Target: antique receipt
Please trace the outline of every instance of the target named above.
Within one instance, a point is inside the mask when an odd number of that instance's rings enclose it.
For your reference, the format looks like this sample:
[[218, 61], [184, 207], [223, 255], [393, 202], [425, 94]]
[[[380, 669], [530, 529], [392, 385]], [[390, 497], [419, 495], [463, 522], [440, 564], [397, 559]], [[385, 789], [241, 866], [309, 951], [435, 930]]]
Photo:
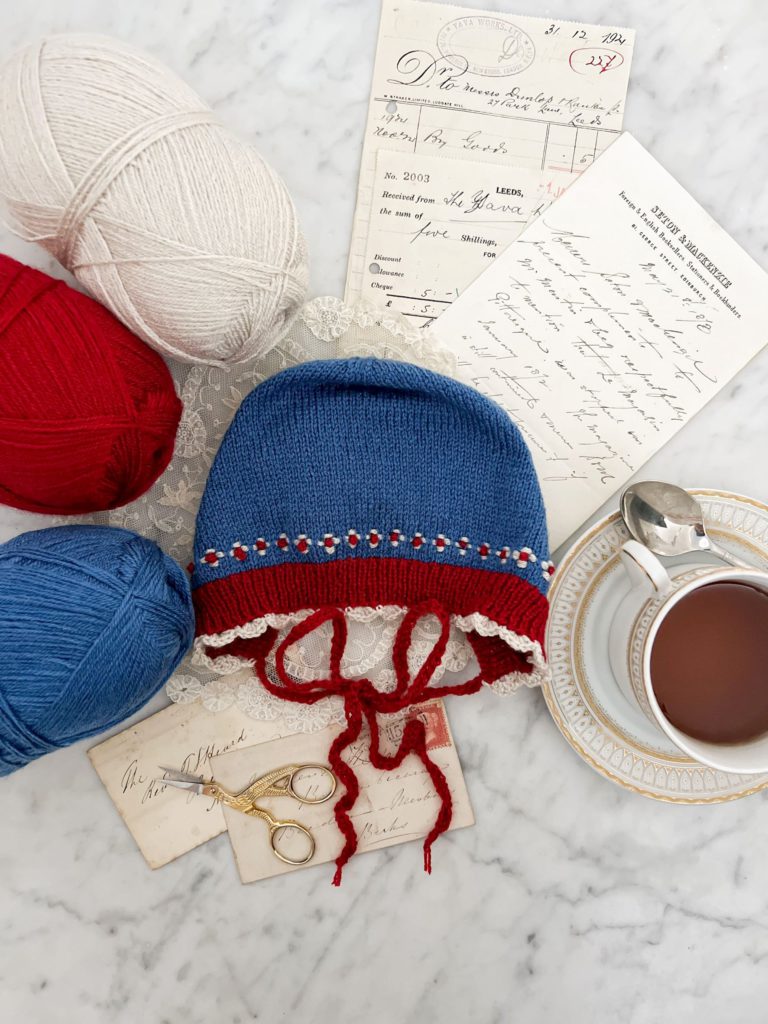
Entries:
[[220, 805], [214, 801], [186, 794], [154, 781], [163, 774], [160, 765], [196, 774], [211, 774], [211, 757], [285, 734], [286, 729], [281, 720], [268, 722], [256, 721], [234, 707], [214, 713], [206, 711], [199, 702], [189, 704], [174, 704], [90, 749], [89, 758], [150, 867], [157, 868], [225, 831], [226, 825]]
[[[494, 13], [418, 0], [383, 0], [382, 12], [362, 158], [345, 296], [350, 302], [364, 294], [370, 233], [386, 229], [380, 188], [388, 169], [382, 164], [377, 173], [377, 156], [384, 151], [402, 155], [397, 171], [403, 177], [396, 192], [414, 191], [407, 186], [440, 183], [424, 181], [423, 175], [436, 173], [421, 166], [422, 158], [437, 157], [444, 161], [486, 162], [508, 170], [516, 168], [535, 172], [543, 189], [552, 175], [574, 179], [611, 143], [621, 129], [634, 39], [632, 30]], [[433, 257], [451, 259], [459, 273], [453, 282], [447, 269], [442, 276], [452, 291], [459, 291], [464, 259], [472, 265], [473, 275], [481, 272], [487, 259], [469, 243], [456, 264], [454, 252], [443, 257], [442, 246], [434, 246]], [[403, 280], [392, 290], [411, 297], [431, 285]], [[451, 186], [472, 195], [474, 168], [468, 166], [466, 180], [453, 176]], [[514, 211], [509, 220], [518, 221], [521, 215]], [[500, 184], [505, 188], [510, 175], [504, 175]]]
[[439, 339], [458, 354], [465, 376], [509, 411], [527, 438], [542, 485], [553, 548], [558, 546], [696, 413], [762, 348], [768, 337], [768, 279], [764, 272], [712, 219], [632, 136], [625, 133], [490, 266], [433, 325]]
[[409, 316], [416, 326], [428, 326], [500, 252], [522, 232], [540, 199], [540, 171], [528, 168], [502, 167], [495, 164], [422, 156], [418, 158], [418, 170], [409, 170], [414, 156], [380, 149], [377, 158], [372, 217], [363, 274], [363, 296]]
[[[416, 755], [409, 755], [398, 770], [384, 773], [372, 767], [367, 759], [368, 736], [366, 732], [343, 756], [356, 772], [362, 790], [351, 815], [359, 838], [358, 852], [364, 852], [424, 837], [433, 826], [440, 804], [426, 771]], [[254, 778], [280, 765], [308, 763], [326, 764], [329, 746], [344, 727], [335, 725], [317, 733], [297, 735], [232, 751], [212, 759], [216, 780], [232, 790], [243, 790]], [[225, 807], [224, 813], [241, 880], [248, 883], [299, 869], [279, 860], [272, 851], [266, 823]], [[445, 773], [453, 799], [452, 829], [474, 825], [474, 817], [442, 701], [432, 701], [419, 707], [418, 713], [427, 726], [427, 745], [430, 756]], [[312, 806], [284, 796], [264, 802], [273, 815], [298, 821], [313, 833], [317, 850], [308, 867], [334, 861], [344, 844], [333, 815], [333, 800]], [[402, 734], [403, 719], [382, 729], [382, 749], [392, 754]], [[298, 860], [302, 855], [298, 848], [289, 855]]]

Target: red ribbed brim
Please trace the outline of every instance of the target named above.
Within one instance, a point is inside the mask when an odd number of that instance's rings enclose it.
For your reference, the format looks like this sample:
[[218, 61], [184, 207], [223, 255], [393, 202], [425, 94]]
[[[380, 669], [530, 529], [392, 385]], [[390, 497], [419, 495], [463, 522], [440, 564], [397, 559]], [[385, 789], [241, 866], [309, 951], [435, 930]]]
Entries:
[[[306, 609], [387, 606], [411, 607], [427, 600], [437, 600], [451, 616], [467, 616], [477, 613], [500, 626], [539, 644], [543, 652], [548, 606], [547, 600], [535, 587], [516, 575], [474, 568], [418, 562], [395, 558], [347, 559], [326, 565], [293, 563], [244, 571], [205, 583], [193, 592], [198, 637], [224, 633], [270, 614], [289, 614]], [[469, 637], [487, 682], [492, 682], [511, 672], [530, 672], [532, 667], [526, 656], [495, 636], [482, 636], [476, 633]], [[246, 658], [253, 641], [238, 639], [225, 647], [207, 647], [206, 653], [213, 658], [235, 653]]]

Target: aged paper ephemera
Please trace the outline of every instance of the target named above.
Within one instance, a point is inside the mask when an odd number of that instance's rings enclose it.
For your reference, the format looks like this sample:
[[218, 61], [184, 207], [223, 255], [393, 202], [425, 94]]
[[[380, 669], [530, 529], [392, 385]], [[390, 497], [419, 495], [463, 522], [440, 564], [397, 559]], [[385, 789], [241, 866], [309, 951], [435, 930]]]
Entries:
[[712, 219], [633, 137], [625, 133], [488, 268], [432, 326], [440, 341], [458, 354], [465, 376], [507, 410], [527, 437], [542, 486], [553, 548], [558, 546], [692, 417], [764, 346], [768, 333], [768, 280], [764, 272]]
[[[421, 761], [411, 753], [397, 770], [385, 772], [372, 768], [367, 756], [368, 737], [366, 732], [343, 755], [357, 774], [361, 791], [351, 814], [357, 833], [360, 853], [425, 837], [433, 825], [440, 805], [430, 779]], [[291, 763], [326, 763], [329, 746], [344, 727], [334, 726], [313, 734], [301, 734], [247, 749], [241, 748], [213, 759], [213, 767], [218, 781], [232, 789], [242, 789], [255, 777], [275, 766]], [[435, 700], [413, 709], [426, 724], [428, 753], [444, 772], [453, 797], [452, 829], [470, 826], [475, 821], [442, 701]], [[279, 861], [271, 850], [268, 831], [263, 821], [223, 808], [241, 880], [248, 883], [302, 868]], [[334, 861], [344, 842], [334, 819], [333, 802], [311, 805], [288, 798], [272, 801], [272, 812], [297, 821], [311, 830], [316, 842], [315, 856], [307, 867]], [[382, 730], [382, 747], [391, 754], [401, 739], [403, 719], [396, 720]], [[300, 848], [290, 856], [301, 857]]]
[[[362, 157], [345, 297], [351, 302], [363, 296], [369, 228], [381, 228], [375, 193], [378, 153], [393, 152], [403, 156], [403, 172], [415, 175], [427, 173], [420, 160], [436, 156], [444, 161], [486, 162], [508, 170], [517, 168], [536, 172], [541, 199], [575, 178], [616, 138], [621, 129], [634, 41], [633, 30], [503, 14], [417, 0], [383, 0], [379, 33]], [[416, 280], [391, 290], [410, 296], [422, 290]], [[475, 171], [467, 166], [466, 180], [458, 184], [469, 196]], [[484, 268], [480, 257], [475, 274]]]

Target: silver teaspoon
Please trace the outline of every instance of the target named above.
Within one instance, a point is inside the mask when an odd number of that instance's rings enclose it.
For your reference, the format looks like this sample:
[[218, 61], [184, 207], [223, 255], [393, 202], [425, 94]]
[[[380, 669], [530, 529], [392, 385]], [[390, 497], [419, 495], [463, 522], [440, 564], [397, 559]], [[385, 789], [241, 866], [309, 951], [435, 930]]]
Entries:
[[658, 555], [666, 556], [679, 555], [694, 552], [708, 552], [735, 567], [755, 568], [723, 548], [708, 536], [704, 525], [701, 507], [695, 498], [685, 490], [673, 484], [651, 481], [644, 481], [632, 485], [623, 492], [620, 502], [621, 514], [632, 537]]

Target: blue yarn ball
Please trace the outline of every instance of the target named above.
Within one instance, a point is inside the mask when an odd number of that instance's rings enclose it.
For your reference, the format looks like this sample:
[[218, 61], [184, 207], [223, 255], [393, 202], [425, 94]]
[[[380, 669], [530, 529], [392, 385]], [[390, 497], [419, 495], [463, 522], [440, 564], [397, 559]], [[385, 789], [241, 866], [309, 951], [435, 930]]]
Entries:
[[164, 684], [190, 647], [194, 636], [194, 619], [188, 581], [182, 569], [150, 541], [126, 530], [102, 526], [63, 526], [26, 533], [0, 546], [0, 776], [9, 774], [39, 756], [105, 730], [137, 711]]

